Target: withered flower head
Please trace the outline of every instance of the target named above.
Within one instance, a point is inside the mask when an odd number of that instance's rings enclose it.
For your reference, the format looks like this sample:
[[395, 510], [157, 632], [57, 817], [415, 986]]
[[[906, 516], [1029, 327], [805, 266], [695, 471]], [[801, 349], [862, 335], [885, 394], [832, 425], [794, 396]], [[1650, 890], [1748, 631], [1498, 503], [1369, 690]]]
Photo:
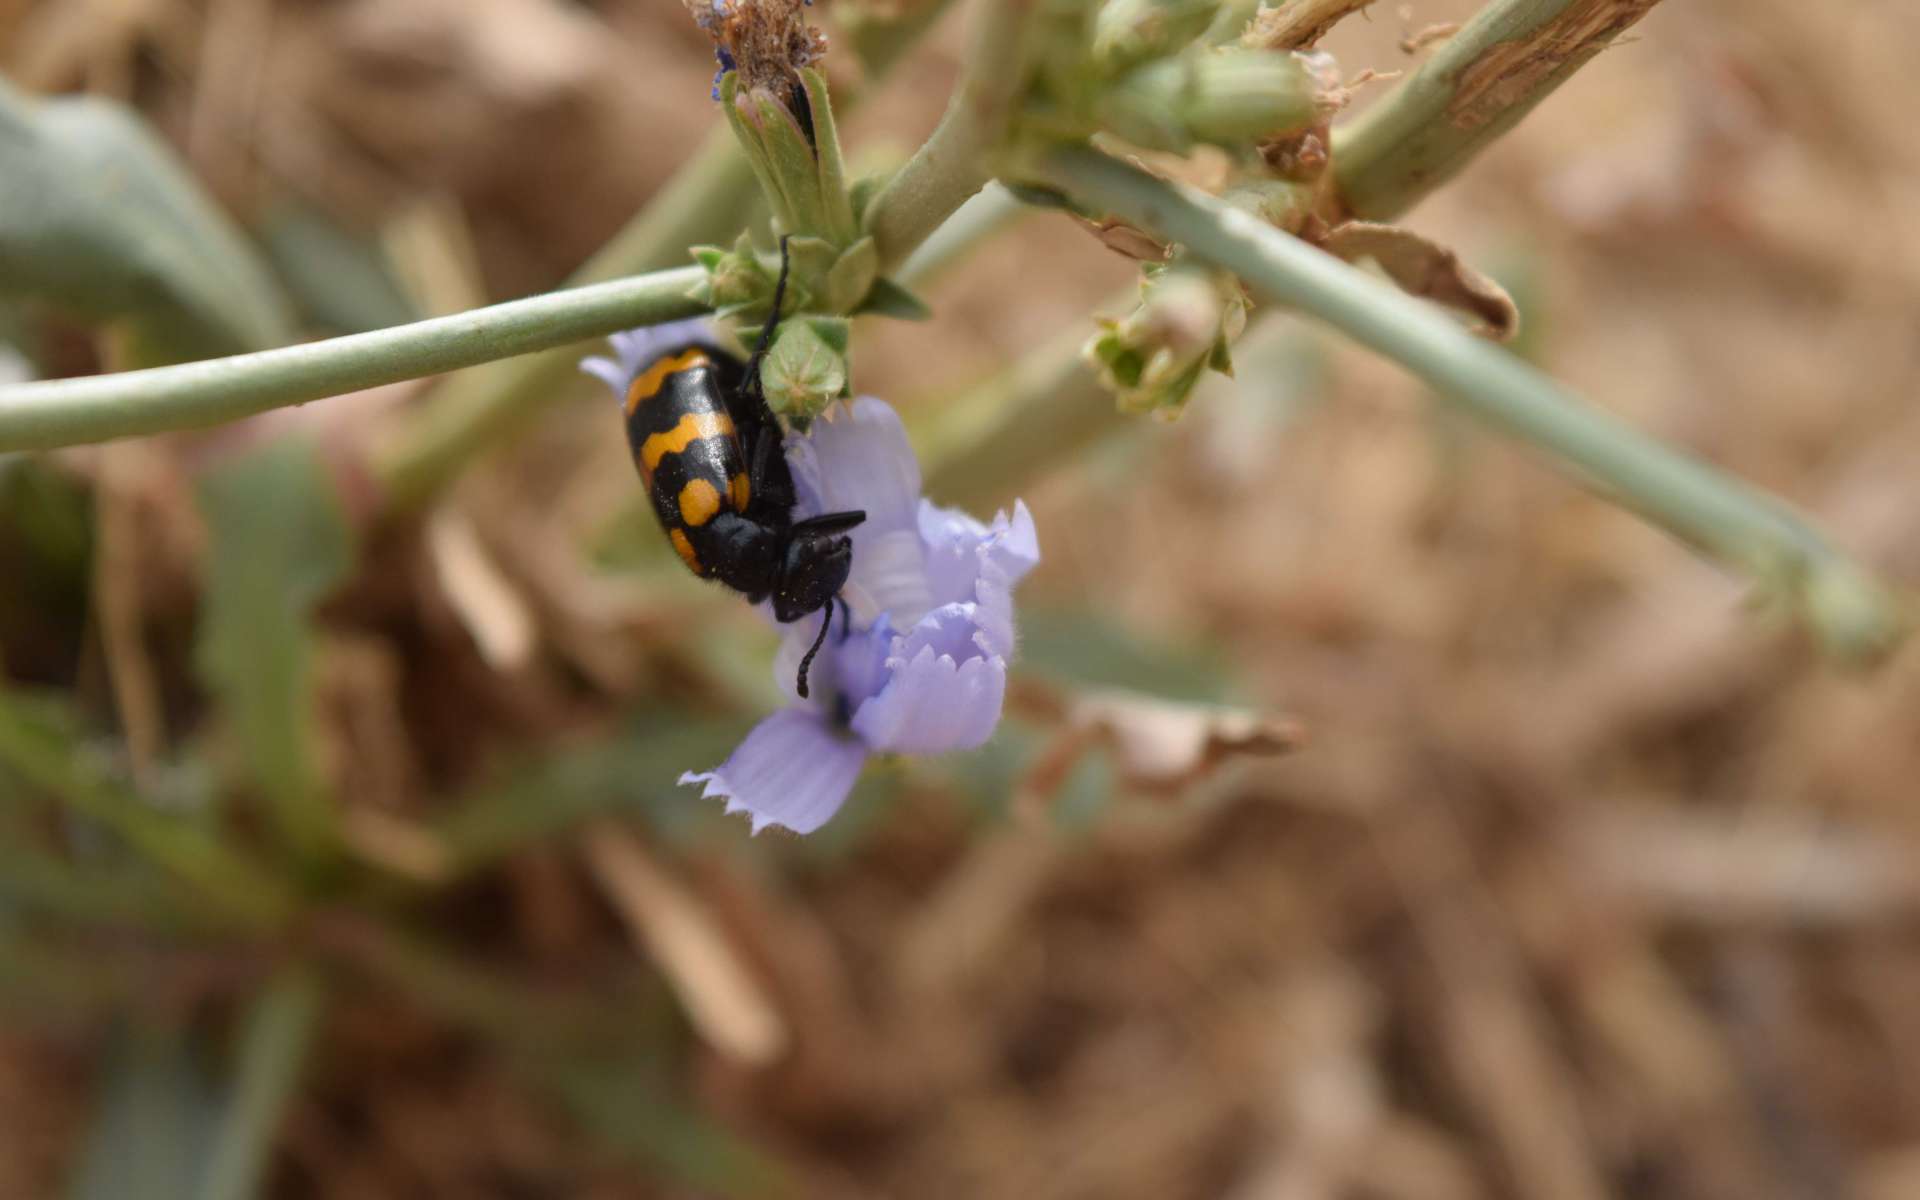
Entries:
[[722, 76], [730, 70], [739, 74], [741, 91], [762, 87], [776, 96], [791, 96], [800, 90], [798, 71], [820, 59], [826, 51], [825, 33], [807, 24], [802, 11], [812, 0], [684, 0], [697, 23], [713, 38]]

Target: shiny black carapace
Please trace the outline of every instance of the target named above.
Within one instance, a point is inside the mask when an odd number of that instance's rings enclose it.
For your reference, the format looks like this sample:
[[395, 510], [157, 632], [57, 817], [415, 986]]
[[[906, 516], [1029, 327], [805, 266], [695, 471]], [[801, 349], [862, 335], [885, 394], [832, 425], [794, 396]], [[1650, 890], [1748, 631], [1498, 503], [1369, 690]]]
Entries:
[[[704, 340], [671, 347], [633, 376], [624, 399], [626, 431], [639, 473], [660, 522], [679, 557], [696, 575], [718, 581], [757, 602], [770, 598], [777, 621], [790, 623], [831, 605], [850, 574], [853, 547], [847, 532], [866, 519], [863, 511], [845, 511], [794, 522], [795, 487], [782, 445], [783, 432], [761, 392], [760, 367], [778, 320], [789, 274], [785, 238], [771, 313], [747, 362]], [[832, 621], [830, 610], [799, 670], [797, 691], [808, 696], [807, 673]]]

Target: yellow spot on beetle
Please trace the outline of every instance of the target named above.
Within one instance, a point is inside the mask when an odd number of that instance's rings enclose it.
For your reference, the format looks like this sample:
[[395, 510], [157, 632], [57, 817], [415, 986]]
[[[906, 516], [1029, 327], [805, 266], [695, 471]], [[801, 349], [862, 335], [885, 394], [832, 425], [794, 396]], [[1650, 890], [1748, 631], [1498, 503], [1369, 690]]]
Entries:
[[734, 511], [744, 513], [748, 506], [750, 499], [751, 491], [749, 477], [744, 473], [738, 473], [731, 477], [729, 491]]
[[679, 510], [686, 525], [690, 527], [701, 527], [720, 510], [720, 492], [711, 483], [703, 479], [694, 479], [683, 487], [678, 498]]
[[711, 361], [705, 352], [696, 347], [654, 363], [632, 381], [626, 397], [625, 410], [629, 416], [636, 411], [639, 405], [659, 392], [667, 377], [680, 371], [710, 365]]
[[691, 443], [702, 438], [733, 435], [735, 428], [730, 418], [724, 413], [685, 413], [671, 430], [652, 434], [643, 441], [641, 449], [641, 466], [649, 477], [667, 454], [684, 452]]
[[676, 552], [694, 574], [703, 574], [703, 569], [694, 548], [685, 532], [677, 528], [669, 531], [670, 540]]

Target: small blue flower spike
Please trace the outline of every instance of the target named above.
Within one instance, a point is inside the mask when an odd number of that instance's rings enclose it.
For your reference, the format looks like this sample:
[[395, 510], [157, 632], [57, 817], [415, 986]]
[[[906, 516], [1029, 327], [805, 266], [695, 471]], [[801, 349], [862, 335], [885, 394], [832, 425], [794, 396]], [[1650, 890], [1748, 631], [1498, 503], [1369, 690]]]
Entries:
[[793, 702], [760, 723], [718, 769], [684, 774], [680, 783], [704, 785], [703, 796], [725, 798], [727, 811], [747, 814], [756, 833], [774, 824], [805, 835], [819, 828], [840, 809], [870, 754], [931, 754], [979, 747], [993, 733], [1001, 714], [1015, 634], [1012, 588], [1041, 559], [1033, 520], [1022, 502], [987, 525], [962, 512], [936, 507], [922, 498], [919, 468], [897, 414], [881, 400], [862, 396], [837, 420], [816, 422], [807, 436], [790, 436], [786, 448], [799, 496], [795, 520], [847, 509], [864, 509], [868, 520], [853, 530], [853, 572], [842, 593], [851, 618], [813, 667], [812, 699], [803, 701], [791, 690], [799, 660], [818, 632], [819, 615], [787, 626], [774, 674]]

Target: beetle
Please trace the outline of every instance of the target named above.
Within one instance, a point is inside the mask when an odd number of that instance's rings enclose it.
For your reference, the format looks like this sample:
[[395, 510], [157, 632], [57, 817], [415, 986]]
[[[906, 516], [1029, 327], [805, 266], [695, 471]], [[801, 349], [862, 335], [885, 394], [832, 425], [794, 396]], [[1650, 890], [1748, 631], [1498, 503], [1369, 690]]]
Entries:
[[643, 484], [662, 527], [678, 556], [696, 576], [715, 580], [757, 603], [770, 598], [776, 621], [789, 623], [826, 608], [829, 612], [798, 670], [797, 692], [808, 697], [807, 673], [831, 626], [831, 606], [850, 575], [853, 549], [847, 533], [866, 519], [864, 511], [850, 510], [794, 521], [795, 488], [782, 444], [783, 431], [764, 397], [759, 371], [778, 323], [789, 271], [786, 237], [782, 237], [780, 269], [769, 315], [751, 355], [744, 363], [711, 340], [693, 340], [667, 349], [633, 376], [624, 398], [626, 434]]

